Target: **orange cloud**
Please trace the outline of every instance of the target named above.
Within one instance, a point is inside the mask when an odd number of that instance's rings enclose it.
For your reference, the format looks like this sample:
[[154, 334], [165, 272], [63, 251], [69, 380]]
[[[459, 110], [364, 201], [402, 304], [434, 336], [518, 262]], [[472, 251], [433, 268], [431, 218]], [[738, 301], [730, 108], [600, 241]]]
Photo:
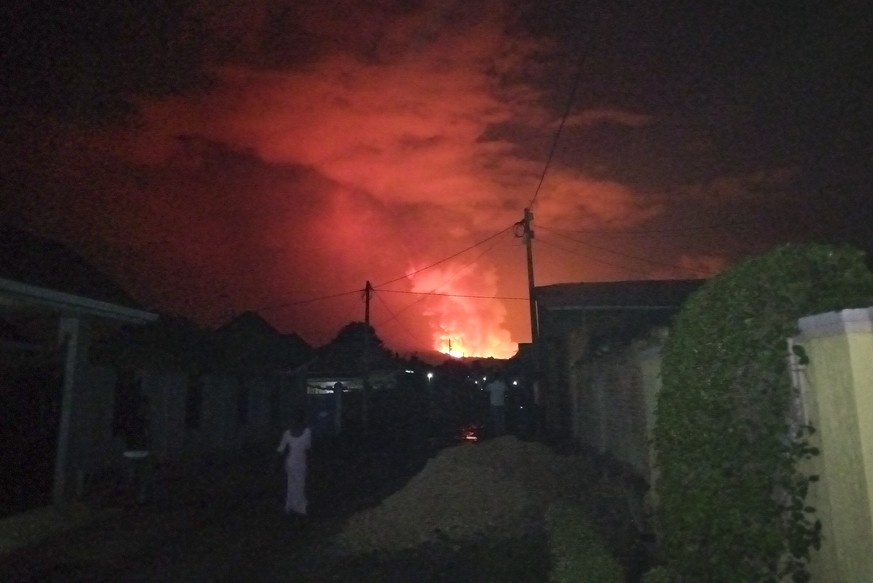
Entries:
[[412, 274], [409, 278], [412, 284], [412, 291], [427, 294], [436, 294], [423, 299], [423, 313], [431, 320], [431, 336], [434, 349], [457, 356], [509, 358], [517, 351], [517, 344], [513, 342], [508, 331], [503, 328], [507, 312], [502, 300], [484, 298], [497, 293], [497, 271], [491, 266], [474, 265], [451, 264], [444, 268], [437, 268]]
[[[212, 82], [193, 93], [160, 96], [134, 95], [136, 118], [89, 131], [70, 130], [69, 157], [76, 165], [63, 176], [82, 185], [79, 193], [91, 209], [114, 209], [107, 225], [82, 210], [78, 216], [95, 226], [86, 236], [114, 242], [141, 260], [144, 270], [159, 273], [147, 295], [213, 323], [229, 311], [290, 304], [264, 313], [316, 342], [325, 341], [350, 318], [360, 317], [360, 298], [295, 308], [294, 299], [313, 298], [395, 278], [414, 266], [427, 265], [519, 220], [537, 185], [558, 118], [544, 106], [546, 90], [523, 79], [539, 68], [537, 56], [552, 49], [551, 41], [524, 34], [507, 2], [423, 2], [413, 9], [391, 8], [391, 3], [305, 2], [285, 6], [260, 0], [256, 2], [202, 2], [197, 9], [210, 35], [203, 39]], [[439, 288], [449, 296], [422, 301], [413, 332], [471, 356], [508, 355], [528, 336], [526, 305], [512, 318], [503, 302], [460, 297], [494, 295], [507, 288], [526, 292], [521, 252], [480, 258], [474, 272], [459, 275], [449, 266], [421, 272], [407, 282], [414, 292]], [[561, 227], [634, 226], [658, 215], [663, 209], [617, 181], [597, 179], [553, 160], [535, 209], [536, 221]], [[647, 115], [604, 108], [581, 111], [566, 121], [575, 132], [603, 122], [636, 128], [652, 122]], [[225, 297], [220, 303], [184, 301], [172, 296], [204, 292], [203, 281], [218, 282]], [[548, 273], [572, 274], [574, 266], [551, 264]]]

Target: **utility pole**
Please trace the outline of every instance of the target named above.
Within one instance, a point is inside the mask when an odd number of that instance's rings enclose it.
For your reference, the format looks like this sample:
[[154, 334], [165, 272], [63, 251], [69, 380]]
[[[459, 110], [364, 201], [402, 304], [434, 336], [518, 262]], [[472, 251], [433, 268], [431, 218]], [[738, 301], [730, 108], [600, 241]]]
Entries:
[[369, 327], [370, 321], [370, 302], [371, 296], [373, 289], [371, 284], [369, 280], [366, 281], [364, 293], [365, 293], [365, 322]]
[[532, 249], [532, 240], [535, 236], [531, 226], [533, 215], [529, 208], [524, 208], [524, 217], [521, 223], [523, 227], [523, 236], [526, 249], [529, 296], [530, 322], [531, 328], [531, 340], [535, 353], [537, 349], [537, 343], [539, 335], [539, 329], [536, 304], [535, 299], [535, 290]]
[[366, 283], [364, 292], [365, 296], [365, 332], [363, 342], [362, 371], [362, 423], [364, 434], [369, 434], [369, 395], [370, 383], [369, 379], [370, 373], [370, 345], [371, 341], [370, 334], [370, 302], [373, 289], [369, 279]]

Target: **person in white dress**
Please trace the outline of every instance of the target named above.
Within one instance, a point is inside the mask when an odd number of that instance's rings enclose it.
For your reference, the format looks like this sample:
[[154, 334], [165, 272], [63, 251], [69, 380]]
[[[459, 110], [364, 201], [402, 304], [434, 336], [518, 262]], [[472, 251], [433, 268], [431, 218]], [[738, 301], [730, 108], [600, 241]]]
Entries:
[[288, 514], [300, 518], [305, 517], [307, 513], [306, 483], [307, 463], [307, 456], [311, 446], [311, 432], [306, 423], [304, 411], [297, 411], [293, 416], [289, 428], [283, 432], [277, 451], [280, 455], [284, 456], [284, 467], [287, 477], [287, 486], [284, 510]]

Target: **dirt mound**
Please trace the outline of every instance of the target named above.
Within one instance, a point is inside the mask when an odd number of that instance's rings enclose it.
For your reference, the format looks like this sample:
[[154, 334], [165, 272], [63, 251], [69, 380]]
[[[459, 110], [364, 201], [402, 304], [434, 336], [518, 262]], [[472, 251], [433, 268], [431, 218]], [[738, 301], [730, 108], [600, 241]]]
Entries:
[[532, 521], [541, 517], [549, 503], [573, 491], [574, 484], [578, 485], [581, 467], [575, 458], [556, 454], [542, 444], [521, 441], [511, 435], [475, 444], [465, 444], [445, 449], [429, 460], [425, 467], [400, 490], [382, 501], [379, 505], [353, 515], [337, 537], [337, 543], [354, 553], [411, 548], [430, 542], [445, 541], [460, 541], [477, 537], [480, 533], [512, 535], [520, 534]]

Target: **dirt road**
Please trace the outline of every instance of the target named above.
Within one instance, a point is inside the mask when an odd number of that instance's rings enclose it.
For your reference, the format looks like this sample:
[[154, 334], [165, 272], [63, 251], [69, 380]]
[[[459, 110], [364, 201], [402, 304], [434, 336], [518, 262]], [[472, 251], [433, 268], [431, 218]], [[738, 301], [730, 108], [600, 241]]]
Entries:
[[335, 545], [336, 535], [350, 516], [373, 506], [401, 488], [424, 467], [432, 452], [401, 448], [370, 450], [361, 446], [315, 453], [311, 462], [309, 487], [312, 516], [301, 529], [282, 514], [283, 476], [276, 469], [269, 447], [195, 467], [163, 469], [154, 501], [140, 508], [109, 497], [90, 501], [103, 507], [102, 519], [0, 557], [0, 582], [285, 582], [393, 582], [424, 581], [541, 582], [547, 580], [548, 562], [545, 534], [535, 521], [511, 537], [485, 538], [459, 544], [450, 540], [434, 540], [401, 552], [378, 551], [351, 556]]

